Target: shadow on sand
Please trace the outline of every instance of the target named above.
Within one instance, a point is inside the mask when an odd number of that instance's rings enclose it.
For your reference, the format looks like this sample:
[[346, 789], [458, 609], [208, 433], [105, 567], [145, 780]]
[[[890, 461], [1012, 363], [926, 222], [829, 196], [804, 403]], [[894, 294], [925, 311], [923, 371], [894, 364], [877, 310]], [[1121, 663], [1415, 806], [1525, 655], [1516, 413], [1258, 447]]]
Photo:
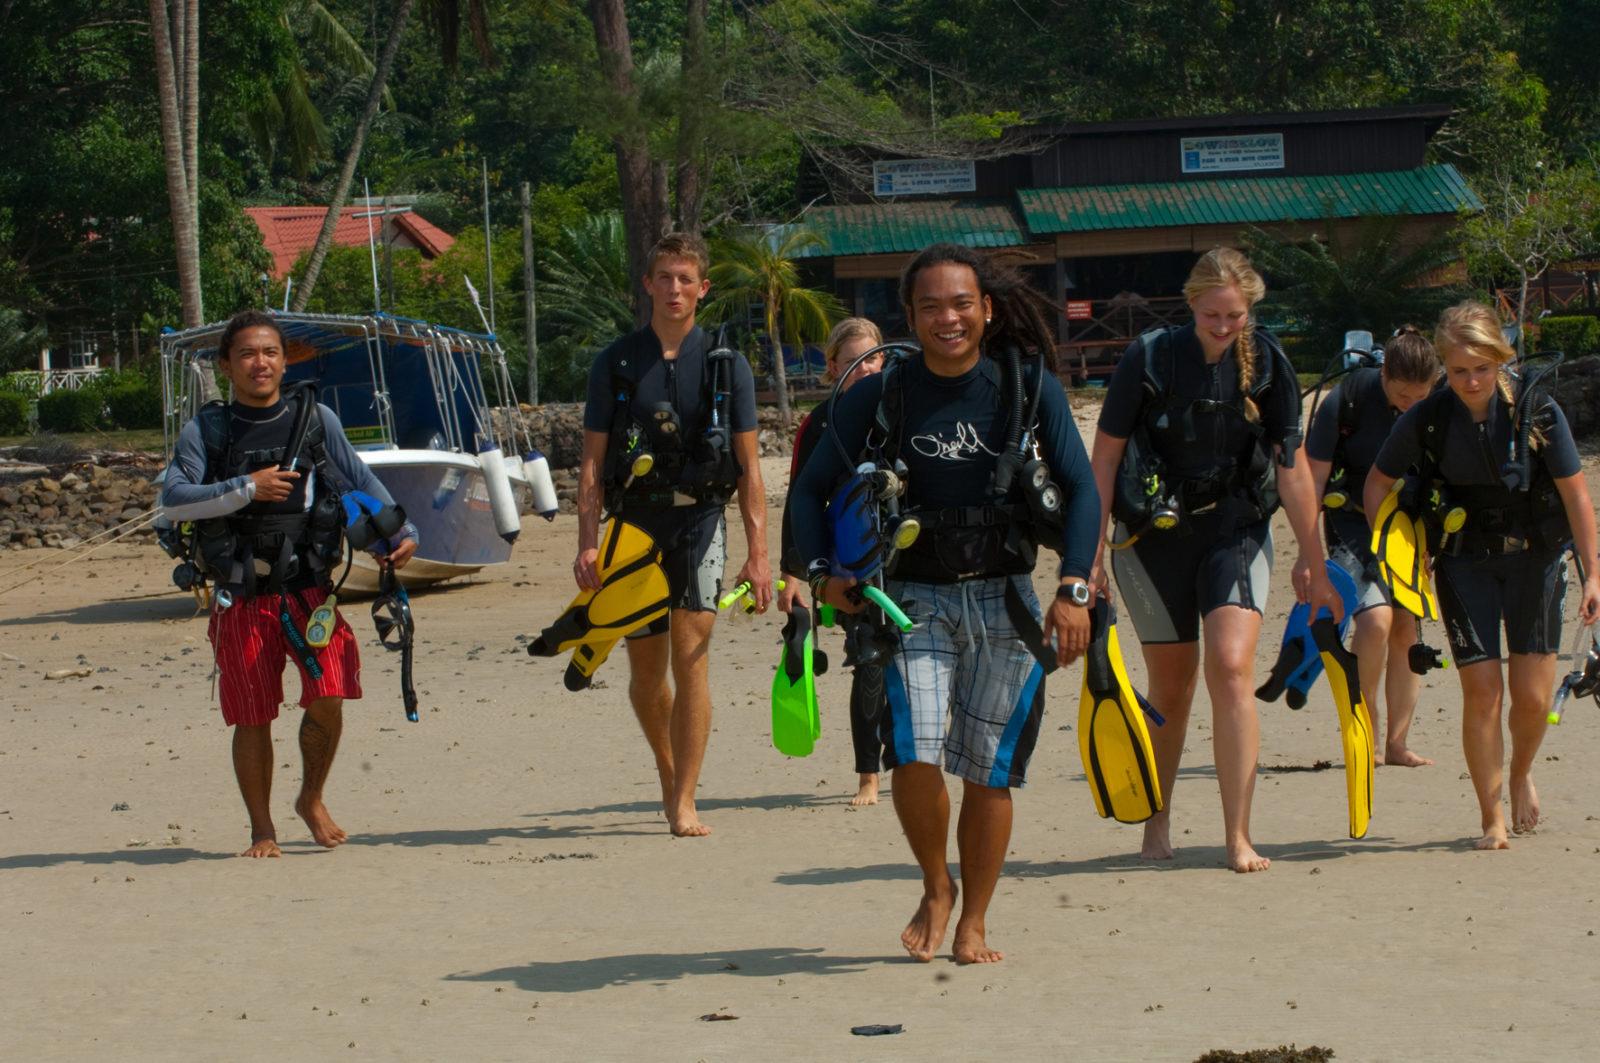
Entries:
[[446, 981], [487, 982], [508, 982], [523, 991], [555, 993], [578, 992], [637, 983], [661, 984], [695, 976], [732, 974], [737, 976], [766, 978], [799, 975], [831, 975], [860, 973], [876, 965], [910, 962], [903, 956], [846, 957], [826, 955], [821, 948], [805, 949], [774, 947], [688, 953], [638, 953], [566, 961], [538, 962], [474, 973], [461, 973], [444, 976]]

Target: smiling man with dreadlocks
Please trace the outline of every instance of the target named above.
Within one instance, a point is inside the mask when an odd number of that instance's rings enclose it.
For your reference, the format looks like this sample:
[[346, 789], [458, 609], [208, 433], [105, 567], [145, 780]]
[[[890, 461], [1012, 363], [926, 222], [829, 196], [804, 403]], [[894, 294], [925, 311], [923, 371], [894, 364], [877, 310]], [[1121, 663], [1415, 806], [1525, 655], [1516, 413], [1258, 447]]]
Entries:
[[[942, 942], [959, 893], [946, 865], [950, 801], [940, 768], [964, 780], [958, 829], [963, 901], [951, 951], [958, 962], [996, 962], [1003, 956], [986, 942], [986, 912], [1003, 865], [1012, 827], [1011, 787], [1021, 787], [1041, 723], [1046, 671], [1080, 657], [1089, 642], [1088, 585], [1098, 502], [1086, 454], [1060, 384], [1053, 375], [1052, 306], [1017, 273], [966, 247], [937, 243], [915, 257], [902, 276], [900, 294], [922, 351], [853, 386], [837, 403], [832, 424], [838, 445], [818, 445], [790, 495], [795, 539], [818, 601], [852, 613], [863, 607], [854, 579], [836, 574], [823, 516], [830, 493], [864, 452], [905, 480], [905, 512], [921, 521], [923, 532], [898, 556], [883, 588], [913, 623], [890, 653], [885, 678], [890, 711], [883, 730], [895, 809], [923, 875], [923, 897], [900, 941], [915, 960], [930, 962]], [[1042, 620], [1031, 578], [1040, 544], [1061, 552], [1060, 589]]]

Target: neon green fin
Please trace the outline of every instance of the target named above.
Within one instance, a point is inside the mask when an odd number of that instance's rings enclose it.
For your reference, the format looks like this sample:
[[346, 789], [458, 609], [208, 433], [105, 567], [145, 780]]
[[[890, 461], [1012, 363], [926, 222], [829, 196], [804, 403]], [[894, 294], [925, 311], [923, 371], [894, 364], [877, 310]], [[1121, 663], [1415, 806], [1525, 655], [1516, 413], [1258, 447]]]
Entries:
[[1311, 624], [1311, 633], [1320, 653], [1337, 711], [1346, 774], [1350, 838], [1363, 838], [1367, 832], [1371, 815], [1375, 757], [1373, 733], [1361, 690], [1356, 656], [1343, 646], [1336, 626], [1331, 619], [1324, 617]]
[[1086, 656], [1078, 727], [1080, 752], [1099, 816], [1127, 823], [1141, 823], [1162, 809], [1161, 790], [1153, 751], [1140, 699], [1126, 673], [1115, 628], [1115, 610], [1109, 601], [1098, 601], [1091, 612], [1091, 639]]
[[826, 670], [826, 656], [815, 649], [809, 610], [796, 609], [790, 616], [783, 630], [783, 649], [773, 681], [771, 701], [773, 746], [785, 755], [803, 757], [811, 753], [821, 732], [815, 678], [819, 663], [822, 670]]

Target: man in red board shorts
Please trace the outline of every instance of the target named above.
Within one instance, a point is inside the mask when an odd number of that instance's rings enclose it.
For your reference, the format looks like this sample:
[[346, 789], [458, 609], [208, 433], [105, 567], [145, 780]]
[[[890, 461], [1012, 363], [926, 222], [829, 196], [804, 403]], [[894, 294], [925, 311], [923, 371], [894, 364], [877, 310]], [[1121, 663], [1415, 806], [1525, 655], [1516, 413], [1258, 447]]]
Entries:
[[[359, 657], [354, 635], [345, 620], [334, 613], [331, 637], [319, 647], [311, 615], [326, 601], [342, 553], [345, 520], [340, 491], [360, 492], [383, 504], [396, 522], [402, 520], [391, 497], [350, 445], [335, 414], [302, 388], [284, 396], [285, 346], [282, 333], [270, 314], [248, 310], [231, 319], [219, 341], [217, 364], [233, 384], [233, 402], [207, 405], [181, 430], [160, 496], [164, 516], [176, 526], [193, 526], [193, 563], [217, 587], [208, 634], [214, 649], [223, 719], [234, 728], [232, 755], [238, 783], [250, 818], [252, 839], [244, 857], [280, 856], [269, 806], [273, 757], [271, 727], [283, 698], [284, 657], [294, 660], [301, 679], [303, 785], [295, 806], [317, 843], [331, 849], [347, 839], [324, 805], [323, 790], [341, 733], [343, 700], [360, 698]], [[377, 539], [371, 550], [399, 569], [418, 546], [414, 527], [407, 522], [389, 540]], [[288, 454], [295, 436], [302, 441]]]

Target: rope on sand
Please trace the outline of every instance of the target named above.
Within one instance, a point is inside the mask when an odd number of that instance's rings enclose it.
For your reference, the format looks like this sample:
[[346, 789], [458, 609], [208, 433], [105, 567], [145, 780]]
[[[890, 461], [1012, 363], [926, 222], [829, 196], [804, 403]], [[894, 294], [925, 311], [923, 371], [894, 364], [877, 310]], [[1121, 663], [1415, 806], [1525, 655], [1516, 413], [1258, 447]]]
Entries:
[[[19, 582], [0, 589], [0, 596], [68, 566], [83, 560], [104, 547], [111, 545], [135, 533], [154, 520], [159, 513], [159, 507], [154, 507], [136, 517], [98, 533], [72, 549], [65, 560]], [[10, 577], [49, 560], [48, 556], [12, 569], [2, 576]], [[92, 546], [95, 540], [109, 535], [113, 537]]]

